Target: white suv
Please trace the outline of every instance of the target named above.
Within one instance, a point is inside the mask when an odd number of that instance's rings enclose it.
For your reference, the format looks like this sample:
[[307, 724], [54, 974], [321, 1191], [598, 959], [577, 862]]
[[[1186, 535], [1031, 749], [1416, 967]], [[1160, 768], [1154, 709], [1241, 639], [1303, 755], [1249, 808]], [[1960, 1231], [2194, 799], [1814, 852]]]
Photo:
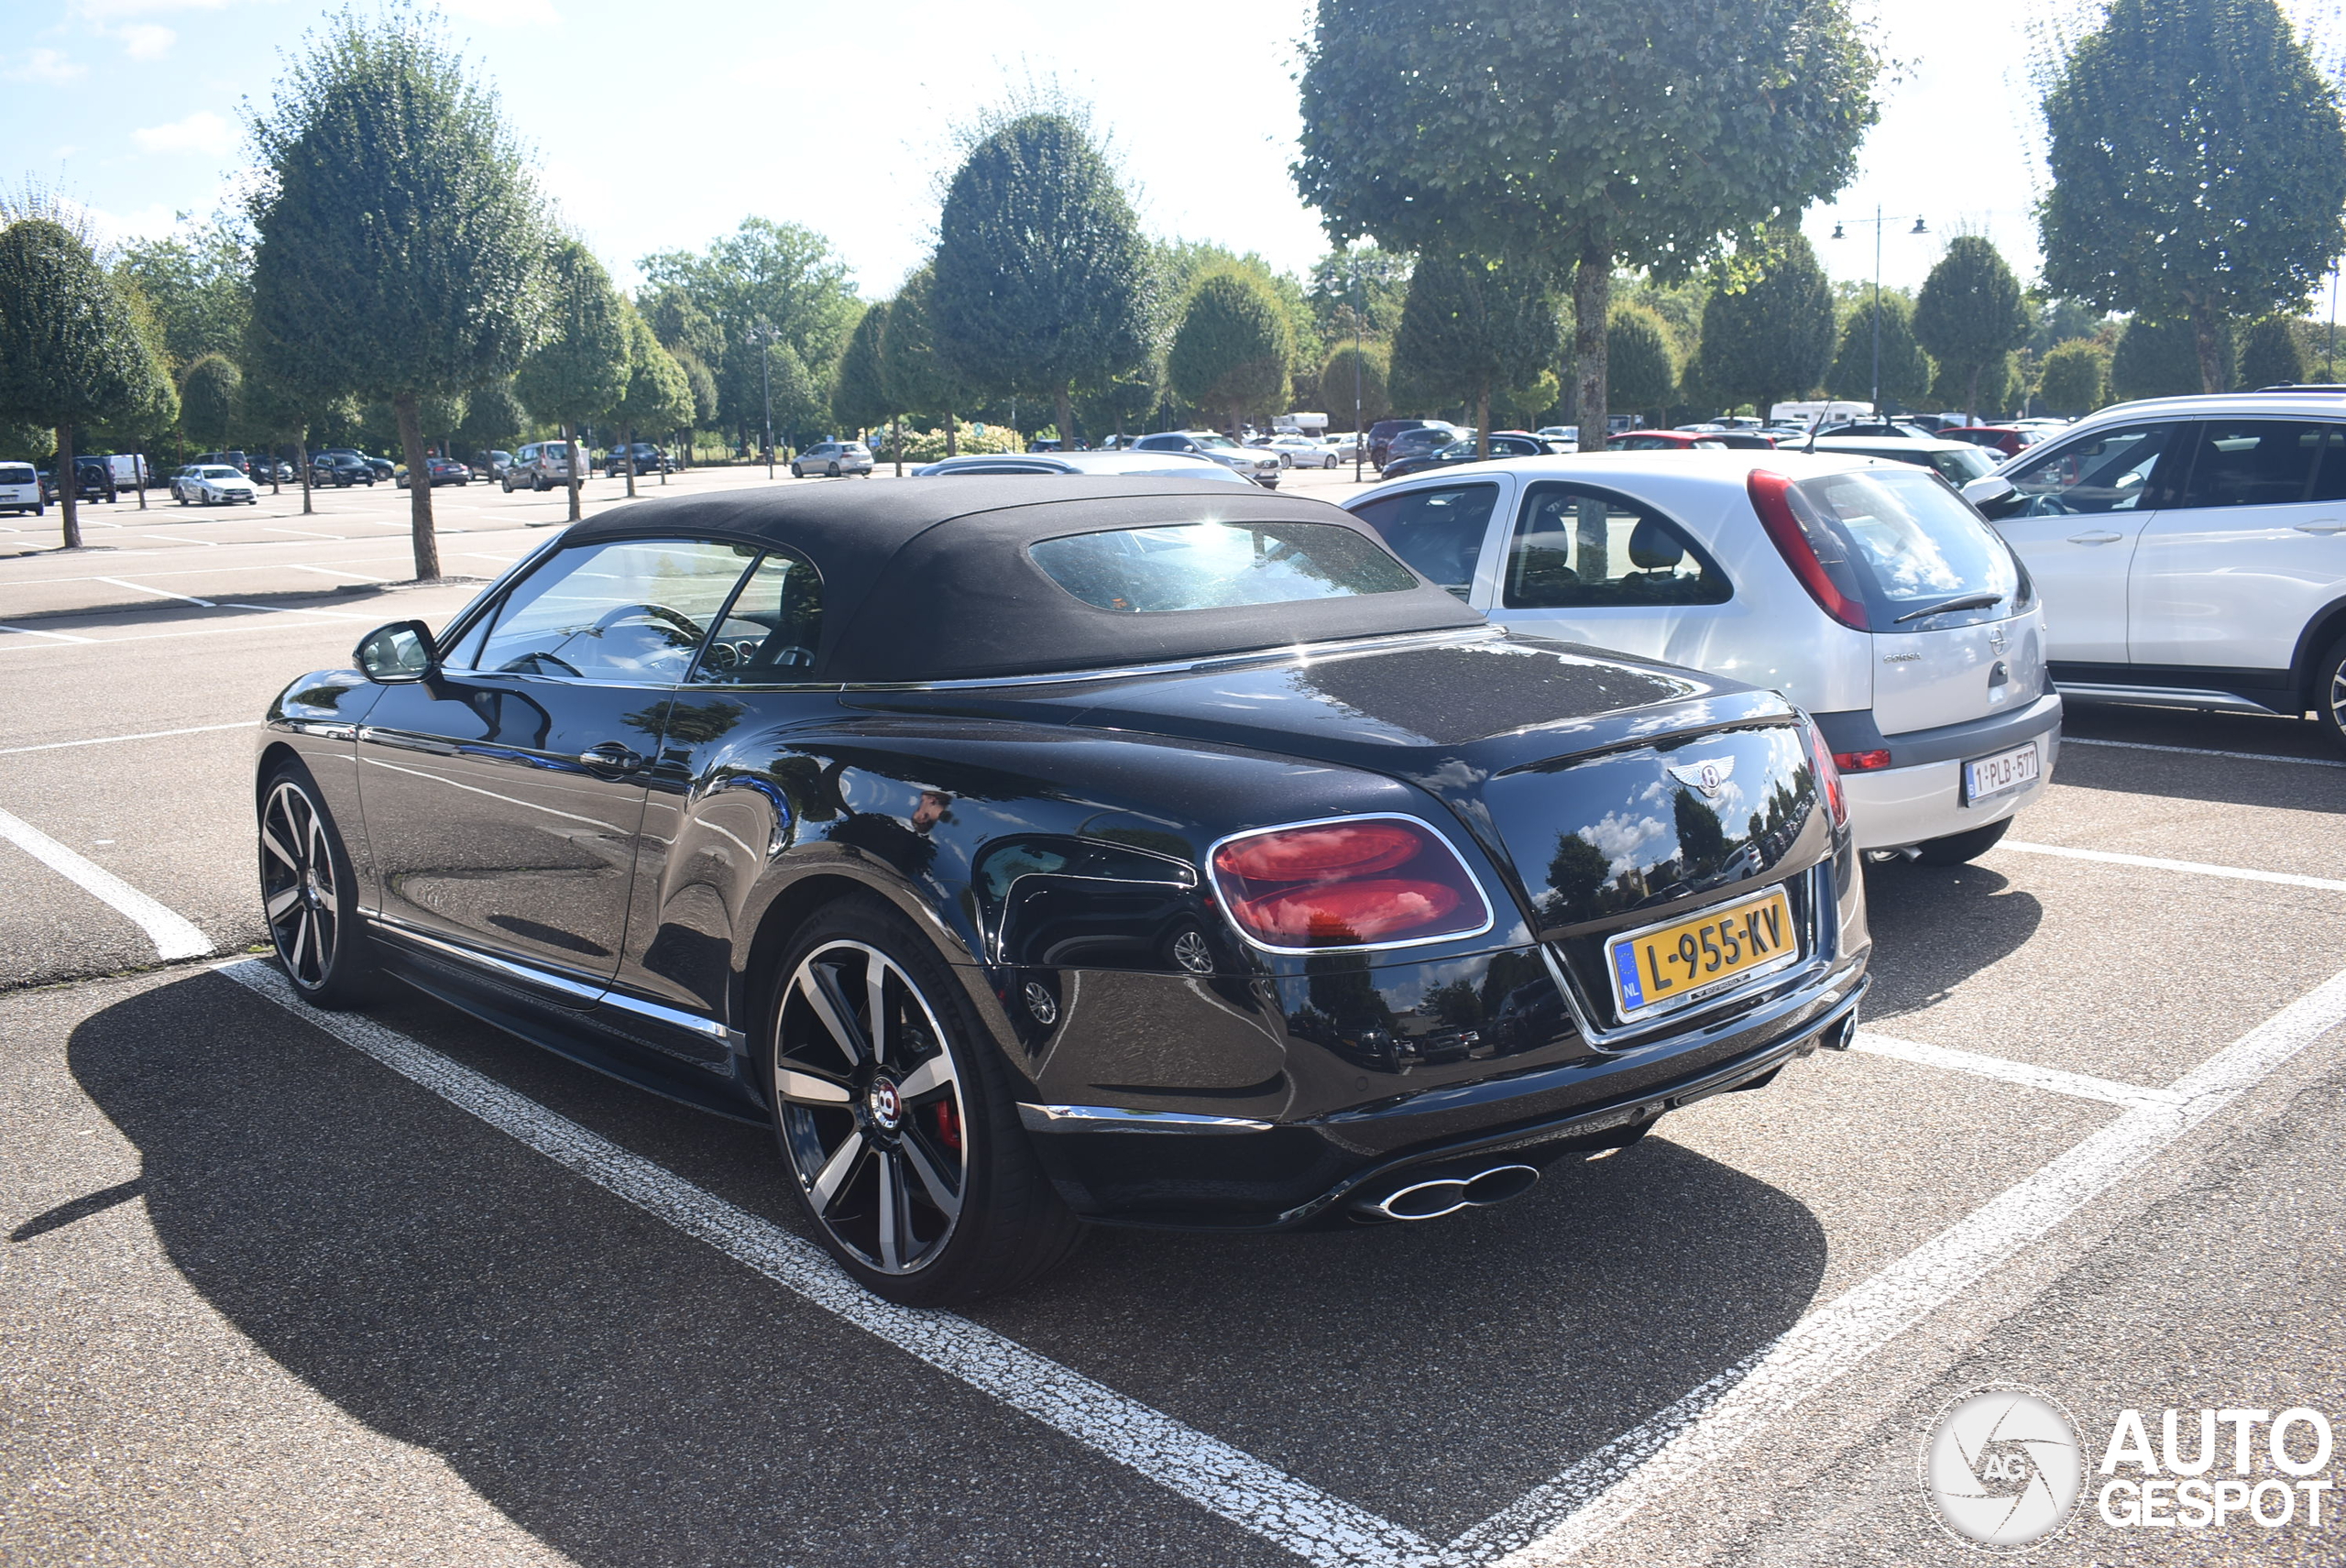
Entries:
[[1927, 468], [1860, 457], [1770, 451], [1672, 451], [1527, 458], [1450, 467], [1394, 481], [1345, 504], [1416, 569], [1500, 622], [1605, 649], [1666, 661], [1781, 691], [1814, 716], [1842, 773], [1858, 847], [1953, 864], [1982, 854], [2047, 786], [2058, 748], [2062, 707], [2045, 670], [2043, 620], [2027, 576], [2006, 546], [1945, 480]]
[[2330, 387], [2146, 400], [2107, 408], [2007, 462], [1995, 476], [1966, 488], [2026, 564], [2045, 600], [2052, 674], [2061, 690], [2080, 697], [2300, 715], [2312, 709], [2333, 740], [2346, 745], [2346, 389]]

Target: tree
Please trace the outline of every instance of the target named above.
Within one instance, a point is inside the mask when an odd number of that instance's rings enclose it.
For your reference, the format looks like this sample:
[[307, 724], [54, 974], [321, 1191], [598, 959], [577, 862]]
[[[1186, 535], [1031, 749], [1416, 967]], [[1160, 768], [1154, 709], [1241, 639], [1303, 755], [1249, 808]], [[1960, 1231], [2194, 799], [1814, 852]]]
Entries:
[[54, 429], [63, 542], [69, 550], [82, 547], [73, 466], [75, 426], [122, 418], [150, 407], [170, 389], [123, 297], [80, 237], [51, 217], [25, 217], [0, 230], [0, 420]]
[[530, 410], [560, 423], [567, 453], [569, 520], [580, 520], [582, 476], [577, 429], [611, 412], [627, 395], [630, 366], [630, 310], [613, 289], [603, 268], [582, 243], [565, 237], [552, 244], [543, 269], [549, 310], [546, 336], [521, 364], [514, 377], [514, 392]]
[[519, 444], [534, 421], [509, 378], [493, 381], [475, 390], [467, 400], [466, 411], [451, 434], [469, 454], [509, 448]]
[[1286, 313], [1266, 282], [1249, 270], [1230, 268], [1207, 274], [1191, 291], [1168, 355], [1168, 374], [1175, 394], [1189, 402], [1221, 416], [1223, 427], [1234, 432], [1248, 412], [1270, 410], [1285, 401], [1290, 389], [1288, 367], [1292, 340]]
[[[2017, 407], [2025, 396], [2025, 378], [2018, 353], [2009, 352], [1978, 369], [1976, 381], [1971, 373], [1940, 363], [1926, 400], [1935, 409], [1946, 411], [1973, 404], [1990, 415], [2001, 415], [2002, 411]], [[1966, 416], [1976, 420], [1979, 414], [1970, 413]]]
[[1146, 244], [1113, 170], [1081, 123], [1067, 115], [1036, 113], [1013, 118], [973, 145], [947, 191], [935, 263], [933, 323], [937, 343], [964, 379], [992, 391], [1036, 393], [1053, 399], [1062, 435], [1072, 435], [1072, 389], [1132, 372], [1146, 361], [1153, 283]]
[[[707, 365], [718, 391], [716, 414], [741, 443], [763, 422], [767, 345], [788, 345], [803, 365], [828, 366], [836, 360], [859, 310], [848, 268], [822, 236], [802, 226], [751, 217], [700, 254], [670, 251], [647, 257], [640, 263], [654, 293], [653, 327], [674, 354], [680, 346]], [[699, 318], [681, 311], [672, 317], [664, 302], [674, 290]]]
[[1332, 411], [1354, 409], [1354, 388], [1358, 387], [1357, 428], [1365, 431], [1367, 425], [1388, 416], [1392, 409], [1389, 391], [1390, 353], [1384, 344], [1370, 338], [1356, 346], [1348, 341], [1331, 354], [1319, 377], [1322, 399]]
[[1464, 402], [1477, 429], [1478, 453], [1487, 455], [1489, 408], [1494, 399], [1528, 387], [1543, 374], [1557, 354], [1561, 335], [1548, 269], [1529, 259], [1502, 260], [1431, 250], [1420, 256], [1394, 345], [1395, 378]]
[[2253, 323], [2243, 335], [2240, 349], [2238, 382], [2248, 389], [2305, 382], [2308, 372], [2308, 360], [2295, 323], [2286, 317], [2270, 316]]
[[842, 430], [882, 427], [901, 410], [894, 408], [888, 398], [881, 351], [885, 331], [888, 307], [885, 303], [876, 303], [865, 309], [850, 334], [840, 359], [833, 390], [832, 414]]
[[[254, 315], [301, 334], [302, 378], [313, 388], [390, 402], [411, 474], [425, 472], [420, 400], [434, 394], [455, 394], [511, 373], [534, 336], [543, 244], [535, 214], [541, 203], [491, 92], [473, 82], [435, 24], [397, 9], [372, 26], [353, 11], [339, 12], [289, 72], [273, 109], [252, 126], [267, 170], [250, 209], [258, 237], [253, 277]], [[430, 484], [410, 485], [413, 555], [419, 581], [439, 577]]]
[[2092, 412], [2106, 403], [2110, 369], [2110, 351], [2090, 338], [2077, 338], [2057, 345], [2046, 352], [2042, 361], [2039, 399], [2055, 414], [2075, 418]]
[[889, 402], [903, 411], [939, 421], [946, 433], [948, 456], [959, 454], [959, 412], [970, 405], [972, 394], [937, 348], [935, 326], [935, 275], [933, 263], [923, 266], [908, 277], [892, 303], [883, 327], [882, 349], [882, 378]]
[[1690, 376], [1711, 397], [1730, 407], [1749, 400], [1763, 420], [1776, 401], [1806, 394], [1825, 379], [1835, 347], [1833, 291], [1805, 237], [1794, 230], [1749, 247], [1716, 269], [1713, 291], [1704, 310], [1698, 367]]
[[[2120, 335], [2111, 359], [2110, 387], [2116, 398], [2128, 400], [2197, 393], [2204, 387], [2204, 365], [2199, 357], [2197, 330], [2190, 323], [2158, 323], [2138, 317], [2129, 322]], [[2231, 386], [2235, 356], [2228, 324], [2218, 345], [2219, 384]]]
[[2020, 283], [1992, 243], [1981, 236], [1961, 236], [1951, 241], [1944, 257], [1931, 270], [1918, 296], [1913, 316], [1914, 335], [1939, 366], [1943, 385], [1961, 386], [1967, 419], [1977, 423], [1981, 377], [2026, 342], [2032, 324]]
[[1879, 388], [1876, 384], [1875, 305], [1869, 296], [1845, 319], [1838, 351], [1826, 377], [1826, 389], [1833, 398], [1914, 406], [1927, 397], [1935, 368], [1913, 332], [1912, 304], [1902, 293], [1884, 292], [1880, 306]]
[[1677, 367], [1673, 359], [1669, 328], [1658, 314], [1644, 307], [1627, 303], [1615, 305], [1606, 338], [1611, 399], [1632, 410], [1651, 415], [1657, 425], [1664, 422], [1664, 412], [1677, 397]]
[[619, 428], [629, 449], [626, 461], [627, 495], [635, 496], [636, 469], [633, 450], [641, 430], [664, 435], [689, 424], [695, 412], [690, 384], [679, 364], [659, 342], [650, 325], [632, 306], [623, 308], [629, 360], [625, 396], [610, 410], [609, 419]]
[[1331, 340], [1357, 335], [1389, 338], [1398, 326], [1414, 261], [1409, 253], [1387, 250], [1372, 244], [1349, 247], [1324, 256], [1311, 268], [1308, 297], [1322, 336]]
[[1388, 247], [1547, 257], [1573, 270], [1575, 405], [1584, 428], [1606, 429], [1611, 280], [1618, 264], [1681, 275], [1716, 254], [1723, 237], [1794, 213], [1842, 188], [1854, 174], [1858, 144], [1878, 115], [1872, 89], [1880, 66], [1841, 0], [1696, 0], [1666, 8], [1628, 0], [1526, 7], [1507, 0], [1463, 0], [1432, 16], [1409, 0], [1322, 0], [1300, 82], [1303, 126], [1295, 181], [1337, 244], [1370, 234]]
[[181, 427], [199, 447], [224, 448], [229, 444], [244, 402], [245, 378], [239, 366], [222, 353], [206, 354], [188, 367], [181, 380]]
[[2202, 392], [2224, 390], [2229, 323], [2290, 308], [2308, 296], [2346, 244], [2346, 127], [2336, 95], [2275, 0], [2111, 0], [2103, 27], [2076, 43], [2044, 101], [2053, 185], [2038, 213], [2047, 288], [2107, 309], [2186, 322], [2191, 329]]
[[163, 349], [169, 367], [183, 380], [187, 368], [205, 355], [217, 354], [235, 358], [240, 354], [250, 313], [253, 256], [249, 235], [222, 216], [204, 223], [186, 225], [165, 237], [131, 242], [114, 267], [117, 279], [135, 285], [153, 305], [163, 333]]

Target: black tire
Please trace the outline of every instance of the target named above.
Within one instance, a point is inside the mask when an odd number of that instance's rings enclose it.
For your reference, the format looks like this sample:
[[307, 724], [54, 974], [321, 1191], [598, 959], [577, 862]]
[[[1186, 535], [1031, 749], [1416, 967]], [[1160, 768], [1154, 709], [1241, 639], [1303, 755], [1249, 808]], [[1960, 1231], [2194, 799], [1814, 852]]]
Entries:
[[307, 769], [290, 760], [273, 769], [262, 784], [257, 845], [264, 914], [278, 963], [304, 1000], [321, 1008], [337, 1010], [360, 1004], [373, 995], [376, 966], [357, 917], [357, 883], [341, 837]]
[[2311, 706], [2323, 732], [2333, 746], [2346, 751], [2346, 640], [2341, 640], [2323, 655], [2316, 667]]
[[792, 477], [795, 479], [804, 477], [804, 472], [801, 466], [794, 461], [789, 469]]
[[[940, 1305], [1013, 1289], [1057, 1266], [1080, 1244], [1084, 1229], [1045, 1178], [1018, 1118], [1009, 1069], [951, 972], [925, 937], [898, 912], [875, 898], [854, 896], [821, 909], [795, 936], [767, 980], [762, 1063], [784, 1168], [816, 1236], [860, 1285], [900, 1305]], [[868, 1047], [872, 974], [877, 966], [883, 1027], [876, 1061]], [[853, 1043], [826, 1021], [825, 1008], [837, 1009]]]
[[1951, 866], [1969, 862], [1994, 847], [2007, 833], [2012, 819], [2008, 817], [1968, 831], [1926, 841], [1918, 846], [1918, 859], [1923, 864]]
[[828, 465], [826, 470], [826, 477], [840, 477], [840, 468], [839, 464], [834, 462]]

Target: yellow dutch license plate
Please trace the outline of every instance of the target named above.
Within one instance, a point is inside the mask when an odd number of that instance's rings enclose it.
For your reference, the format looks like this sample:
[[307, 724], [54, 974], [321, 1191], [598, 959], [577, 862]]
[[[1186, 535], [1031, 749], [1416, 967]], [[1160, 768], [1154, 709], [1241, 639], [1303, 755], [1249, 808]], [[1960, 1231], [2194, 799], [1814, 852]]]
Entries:
[[1800, 942], [1788, 898], [1780, 887], [1756, 896], [1662, 926], [1613, 938], [1606, 946], [1619, 1011], [1627, 1018], [1797, 959]]

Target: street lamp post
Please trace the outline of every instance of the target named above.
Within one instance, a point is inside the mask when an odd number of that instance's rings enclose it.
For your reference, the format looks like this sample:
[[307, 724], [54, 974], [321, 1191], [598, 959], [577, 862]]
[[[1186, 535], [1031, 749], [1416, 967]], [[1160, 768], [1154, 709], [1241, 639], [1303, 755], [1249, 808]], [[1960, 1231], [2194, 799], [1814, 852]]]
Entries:
[[1355, 403], [1354, 435], [1355, 455], [1355, 484], [1362, 481], [1365, 444], [1362, 423], [1363, 405], [1362, 382], [1363, 334], [1364, 330], [1361, 280], [1358, 258], [1354, 256], [1353, 312], [1355, 322], [1355, 355], [1354, 361]]
[[762, 397], [763, 402], [763, 437], [769, 480], [774, 479], [774, 450], [772, 426], [770, 356], [771, 330], [761, 336]]
[[[1881, 281], [1885, 225], [1882, 208], [1879, 204], [1871, 220], [1860, 218], [1846, 220], [1861, 225], [1869, 224], [1876, 229], [1876, 253], [1872, 297], [1872, 366], [1870, 395], [1877, 419], [1882, 417], [1880, 386]], [[1912, 236], [1928, 235], [1924, 219], [1918, 215], [1906, 232]], [[1831, 239], [1846, 238], [1843, 220], [1836, 220]]]

